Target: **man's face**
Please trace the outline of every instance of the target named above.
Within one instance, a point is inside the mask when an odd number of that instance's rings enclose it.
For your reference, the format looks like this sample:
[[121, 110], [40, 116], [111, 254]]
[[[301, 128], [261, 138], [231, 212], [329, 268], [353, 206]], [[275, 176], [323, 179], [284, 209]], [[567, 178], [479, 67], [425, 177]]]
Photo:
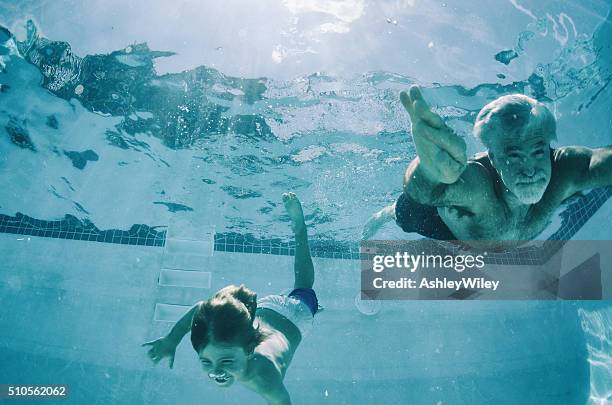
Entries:
[[232, 385], [236, 379], [241, 377], [246, 372], [248, 357], [243, 348], [239, 346], [210, 342], [199, 354], [201, 364], [208, 377], [218, 386], [226, 388]]
[[497, 139], [490, 151], [493, 163], [499, 173], [502, 180], [509, 191], [516, 196], [518, 200], [524, 204], [535, 204], [541, 199], [548, 185], [551, 175], [551, 164], [548, 138], [542, 134], [537, 134], [530, 137], [524, 137], [511, 139], [502, 136]]

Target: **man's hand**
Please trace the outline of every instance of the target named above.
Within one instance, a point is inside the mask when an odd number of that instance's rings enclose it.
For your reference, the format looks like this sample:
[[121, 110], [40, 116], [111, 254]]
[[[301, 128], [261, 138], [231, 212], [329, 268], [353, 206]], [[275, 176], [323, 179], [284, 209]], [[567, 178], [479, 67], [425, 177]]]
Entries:
[[456, 182], [465, 169], [467, 163], [466, 146], [465, 141], [443, 122], [442, 118], [431, 111], [417, 86], [412, 86], [408, 92], [400, 92], [400, 100], [409, 114], [412, 125], [412, 133], [422, 171], [432, 182], [450, 184]]
[[153, 341], [147, 342], [141, 345], [142, 347], [151, 346], [147, 354], [155, 364], [156, 364], [165, 357], [169, 357], [169, 366], [172, 370], [174, 361], [177, 344], [171, 339], [166, 336]]

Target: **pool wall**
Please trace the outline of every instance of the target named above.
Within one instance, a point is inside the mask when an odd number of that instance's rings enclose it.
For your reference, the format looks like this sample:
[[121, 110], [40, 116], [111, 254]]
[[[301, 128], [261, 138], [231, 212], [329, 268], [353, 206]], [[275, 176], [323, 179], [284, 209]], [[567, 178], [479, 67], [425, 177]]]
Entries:
[[[210, 257], [199, 258], [204, 267], [195, 271], [210, 272], [210, 288], [159, 286], [159, 278], [165, 259], [164, 249], [158, 248], [63, 240], [2, 234], [0, 252], [3, 261], [0, 284], [2, 362], [0, 380], [15, 383], [69, 383], [72, 397], [80, 403], [140, 403], [171, 404], [179, 401], [235, 404], [261, 401], [240, 387], [225, 392], [213, 386], [202, 372], [188, 340], [179, 347], [173, 371], [150, 363], [140, 343], [166, 333], [172, 323], [155, 321], [158, 304], [190, 305], [229, 283], [245, 283], [263, 296], [291, 288], [292, 257], [216, 252]], [[355, 297], [359, 289], [359, 261], [315, 258], [316, 287], [325, 310], [318, 315], [313, 333], [304, 340], [285, 379], [295, 403], [353, 404], [361, 400], [382, 403], [465, 403], [584, 404], [588, 395], [589, 377], [585, 340], [574, 302], [384, 302], [379, 314], [365, 317], [355, 307]]]

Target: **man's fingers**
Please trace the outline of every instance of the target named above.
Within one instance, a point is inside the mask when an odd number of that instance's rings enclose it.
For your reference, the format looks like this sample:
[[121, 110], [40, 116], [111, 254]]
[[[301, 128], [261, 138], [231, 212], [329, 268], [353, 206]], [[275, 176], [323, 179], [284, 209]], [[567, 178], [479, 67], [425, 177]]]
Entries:
[[409, 92], [400, 92], [400, 99], [406, 110], [409, 112], [412, 123], [414, 124], [416, 120], [421, 119], [427, 124], [438, 129], [442, 128], [446, 125], [439, 115], [433, 113], [425, 100], [419, 87], [415, 85], [410, 87]]
[[464, 166], [461, 162], [457, 160], [451, 155], [447, 152], [443, 150], [440, 150], [436, 156], [436, 161], [439, 162], [445, 162], [443, 163], [449, 167], [447, 168], [453, 171], [456, 171], [460, 169]]
[[173, 368], [174, 360], [174, 356], [170, 356], [169, 362], [169, 366], [171, 370]]
[[462, 162], [467, 161], [466, 150], [466, 145], [464, 140], [447, 127], [441, 130], [424, 126], [418, 130], [420, 136], [425, 140], [446, 152], [455, 160]]
[[424, 97], [423, 99], [422, 93], [419, 87], [415, 85], [414, 85], [410, 87], [409, 92], [409, 96], [410, 98], [413, 103], [417, 101], [418, 100], [425, 102]]
[[400, 100], [402, 104], [406, 110], [409, 114], [411, 121], [415, 121], [414, 107], [411, 99], [407, 92], [403, 91], [400, 94]]
[[429, 107], [425, 101], [421, 98], [414, 101], [414, 113], [416, 117], [422, 120], [430, 126], [434, 128], [441, 129], [445, 126], [445, 124], [441, 117], [437, 114], [431, 111]]
[[416, 117], [421, 119], [431, 126], [439, 129], [444, 127], [445, 123], [439, 115], [432, 112], [428, 104], [425, 100], [419, 87], [417, 86], [412, 86], [409, 91], [410, 99], [411, 99], [415, 116]]
[[150, 342], [146, 342], [141, 345], [141, 347], [150, 346], [151, 346], [156, 342], [154, 341], [148, 341]]
[[412, 123], [412, 132], [432, 145], [427, 147], [431, 148], [433, 145], [447, 152], [455, 161], [460, 162], [466, 161], [466, 145], [462, 138], [455, 134], [452, 129], [448, 127], [440, 116], [432, 111], [425, 100], [419, 87], [415, 85], [410, 87], [409, 92], [400, 92], [400, 100], [410, 115]]

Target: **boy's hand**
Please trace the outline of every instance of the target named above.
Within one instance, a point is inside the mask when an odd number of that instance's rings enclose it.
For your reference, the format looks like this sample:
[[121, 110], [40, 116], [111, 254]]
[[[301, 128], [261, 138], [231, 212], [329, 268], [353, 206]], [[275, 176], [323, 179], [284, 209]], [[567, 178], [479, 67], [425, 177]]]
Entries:
[[165, 357], [169, 357], [169, 366], [172, 370], [174, 361], [176, 349], [176, 344], [172, 340], [167, 337], [162, 337], [162, 338], [142, 344], [142, 347], [151, 346], [151, 347], [147, 353], [151, 360], [156, 364]]

